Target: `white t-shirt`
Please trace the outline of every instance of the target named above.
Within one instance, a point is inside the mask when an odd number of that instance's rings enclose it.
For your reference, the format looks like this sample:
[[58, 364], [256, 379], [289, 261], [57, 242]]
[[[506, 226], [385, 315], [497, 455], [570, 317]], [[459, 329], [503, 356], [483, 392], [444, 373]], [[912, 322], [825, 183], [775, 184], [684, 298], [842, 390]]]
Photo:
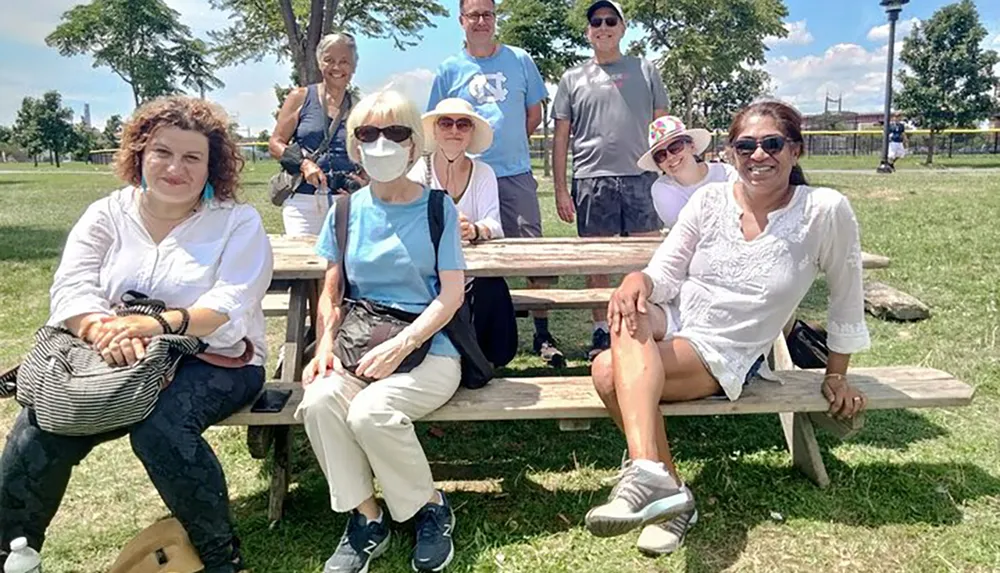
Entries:
[[[734, 197], [734, 182], [708, 184], [697, 191], [682, 211], [680, 217], [644, 271], [654, 286], [649, 301], [664, 307], [669, 318], [668, 337], [685, 338], [696, 349], [729, 398], [735, 401], [740, 395], [746, 375], [757, 358], [766, 353], [821, 271], [825, 273], [829, 290], [827, 332], [830, 350], [850, 355], [871, 345], [865, 321], [861, 254], [857, 221], [846, 197], [835, 190], [798, 185], [788, 205], [769, 214], [766, 229], [752, 241], [745, 240], [739, 222], [743, 210]], [[769, 372], [765, 364], [760, 373], [767, 378]]]
[[[460, 213], [464, 214], [470, 221], [484, 225], [490, 232], [491, 238], [495, 239], [504, 237], [500, 219], [497, 178], [493, 169], [483, 161], [476, 159], [472, 159], [472, 172], [466, 189], [456, 206]], [[428, 163], [434, 163], [422, 157], [413, 167], [408, 175], [408, 179], [422, 184], [426, 183]], [[430, 186], [435, 189], [445, 189], [431, 165], [432, 174]]]
[[210, 201], [174, 229], [158, 244], [153, 243], [142, 222], [136, 201], [137, 189], [126, 187], [92, 203], [71, 230], [51, 287], [49, 325], [61, 327], [68, 318], [89, 313], [112, 313], [112, 307], [127, 290], [135, 290], [166, 303], [168, 307], [195, 307], [206, 308], [228, 316], [229, 320], [209, 335], [200, 338], [210, 346], [210, 352], [237, 357], [244, 352], [243, 338], [247, 337], [254, 344], [255, 356], [250, 364], [263, 365], [266, 361], [266, 334], [261, 302], [271, 282], [273, 263], [272, 250], [259, 213], [251, 205], [228, 202]]
[[669, 228], [675, 225], [681, 210], [697, 189], [707, 184], [734, 180], [737, 176], [736, 168], [724, 163], [707, 163], [708, 171], [705, 177], [694, 185], [686, 186], [682, 185], [669, 175], [662, 175], [653, 183], [651, 191], [655, 209], [662, 222]]

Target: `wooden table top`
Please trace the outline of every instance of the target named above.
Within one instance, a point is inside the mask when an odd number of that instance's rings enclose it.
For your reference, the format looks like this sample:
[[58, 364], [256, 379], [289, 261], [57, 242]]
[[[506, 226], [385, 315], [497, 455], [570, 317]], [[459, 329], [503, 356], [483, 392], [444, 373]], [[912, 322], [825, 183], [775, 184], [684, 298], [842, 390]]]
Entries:
[[[564, 238], [501, 239], [464, 247], [468, 275], [483, 277], [530, 277], [615, 274], [624, 274], [644, 268], [663, 239], [659, 237], [614, 238], [592, 238], [562, 237]], [[282, 235], [271, 235], [270, 239], [274, 255], [274, 279], [322, 279], [328, 262], [314, 253], [315, 237], [289, 237]], [[884, 268], [890, 263], [887, 257], [863, 253], [864, 268]]]

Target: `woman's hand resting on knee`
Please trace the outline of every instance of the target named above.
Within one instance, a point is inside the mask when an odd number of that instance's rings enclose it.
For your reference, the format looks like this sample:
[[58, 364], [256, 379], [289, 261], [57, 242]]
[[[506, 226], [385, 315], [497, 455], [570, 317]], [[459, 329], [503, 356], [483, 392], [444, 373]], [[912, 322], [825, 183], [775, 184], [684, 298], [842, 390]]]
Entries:
[[625, 277], [620, 286], [614, 291], [609, 302], [607, 315], [610, 328], [616, 334], [621, 332], [621, 327], [623, 323], [630, 334], [634, 334], [638, 326], [638, 315], [647, 313], [647, 300], [652, 291], [652, 285], [650, 280], [643, 272], [633, 272]]
[[334, 345], [332, 339], [328, 340], [325, 336], [317, 346], [315, 357], [304, 367], [302, 378], [302, 383], [303, 387], [309, 385], [317, 378], [326, 376], [332, 372], [343, 374], [344, 370], [339, 358], [336, 357], [333, 351]]

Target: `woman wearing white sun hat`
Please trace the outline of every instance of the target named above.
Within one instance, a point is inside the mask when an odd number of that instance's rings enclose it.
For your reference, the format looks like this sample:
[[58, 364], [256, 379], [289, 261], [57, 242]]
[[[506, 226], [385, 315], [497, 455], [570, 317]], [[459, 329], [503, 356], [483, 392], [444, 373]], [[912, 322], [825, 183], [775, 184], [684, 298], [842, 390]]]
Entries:
[[500, 222], [499, 203], [496, 176], [492, 168], [484, 162], [473, 158], [468, 154], [479, 154], [489, 148], [493, 140], [493, 132], [489, 123], [476, 113], [468, 102], [459, 98], [450, 98], [441, 101], [433, 110], [423, 115], [423, 126], [427, 139], [426, 148], [430, 153], [411, 170], [409, 178], [434, 188], [446, 190], [455, 202], [460, 214], [462, 239], [474, 242], [504, 237]]
[[687, 129], [679, 118], [667, 115], [656, 119], [649, 126], [649, 150], [637, 162], [641, 169], [662, 174], [651, 188], [655, 209], [666, 227], [675, 226], [681, 210], [696, 190], [707, 184], [732, 180], [738, 175], [732, 166], [722, 163], [705, 163], [699, 157], [711, 143], [711, 136], [709, 132], [701, 128]]
[[[500, 216], [497, 178], [489, 164], [468, 155], [481, 153], [491, 146], [494, 134], [489, 123], [475, 112], [471, 104], [460, 98], [443, 99], [432, 111], [422, 116], [428, 154], [412, 168], [408, 178], [432, 188], [445, 190], [454, 201], [459, 212], [461, 239], [473, 243], [504, 237]], [[485, 355], [496, 368], [506, 365], [517, 352], [517, 323], [509, 289], [503, 277], [468, 279], [465, 299], [470, 308], [478, 342]]]

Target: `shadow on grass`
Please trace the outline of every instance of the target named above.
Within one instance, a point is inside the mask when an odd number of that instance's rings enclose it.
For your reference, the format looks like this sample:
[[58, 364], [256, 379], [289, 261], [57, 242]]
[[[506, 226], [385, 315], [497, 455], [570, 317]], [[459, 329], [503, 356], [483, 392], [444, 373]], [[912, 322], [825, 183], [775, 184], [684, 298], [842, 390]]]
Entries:
[[0, 178], [0, 186], [4, 186], [19, 185], [27, 183], [27, 181], [14, 179], [10, 179]]
[[13, 226], [0, 226], [0, 261], [12, 261], [27, 262], [41, 259], [58, 258], [67, 237], [69, 229], [62, 230], [17, 225]]

